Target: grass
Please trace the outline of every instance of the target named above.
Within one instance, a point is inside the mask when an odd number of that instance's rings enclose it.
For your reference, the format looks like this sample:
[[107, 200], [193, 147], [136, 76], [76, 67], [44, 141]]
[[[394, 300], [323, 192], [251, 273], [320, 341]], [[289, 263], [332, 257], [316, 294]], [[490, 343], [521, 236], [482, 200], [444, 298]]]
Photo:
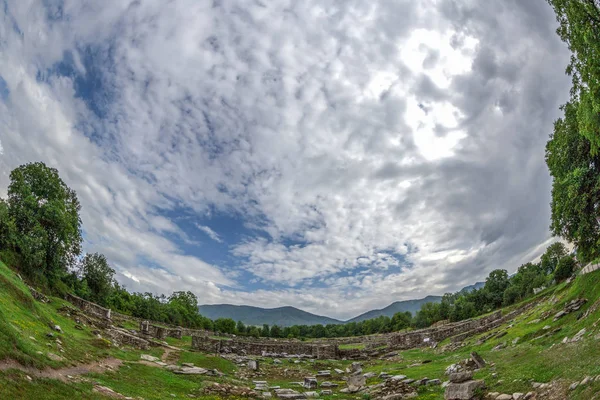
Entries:
[[94, 380], [126, 396], [135, 397], [142, 397], [147, 400], [152, 399], [160, 400], [170, 398], [188, 398], [188, 393], [196, 396], [199, 394], [199, 390], [203, 385], [203, 378], [191, 376], [186, 376], [178, 375], [160, 368], [138, 364], [126, 364], [120, 368], [117, 372], [111, 372], [103, 374], [94, 374], [89, 376]]
[[179, 363], [192, 363], [196, 366], [208, 369], [216, 369], [223, 373], [231, 375], [235, 372], [237, 368], [232, 362], [217, 356], [210, 356], [203, 353], [195, 352], [182, 352], [179, 359]]
[[72, 399], [95, 400], [105, 400], [107, 398], [91, 391], [93, 387], [91, 383], [64, 383], [60, 381], [51, 379], [37, 379], [30, 381], [27, 379], [26, 374], [18, 371], [3, 372], [5, 373], [0, 372], [0, 398], [5, 399], [33, 399], [56, 400]]
[[340, 350], [341, 349], [346, 350], [350, 350], [355, 349], [362, 350], [365, 348], [365, 344], [363, 343], [353, 343], [349, 344], [341, 344], [338, 346]]

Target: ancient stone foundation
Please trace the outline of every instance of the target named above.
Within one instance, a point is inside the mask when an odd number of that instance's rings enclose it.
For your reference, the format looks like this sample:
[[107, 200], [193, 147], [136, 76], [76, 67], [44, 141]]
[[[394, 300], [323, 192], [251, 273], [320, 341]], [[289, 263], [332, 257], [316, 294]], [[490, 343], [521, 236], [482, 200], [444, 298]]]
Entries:
[[335, 359], [340, 358], [340, 352], [336, 344], [314, 344], [297, 341], [266, 341], [226, 340], [214, 339], [204, 336], [192, 336], [192, 348], [198, 350], [210, 353], [228, 353], [254, 355], [260, 356], [267, 354], [280, 356], [291, 355], [295, 355], [306, 356], [318, 359]]
[[90, 302], [71, 294], [67, 294], [65, 297], [67, 301], [71, 302], [74, 305], [80, 309], [86, 314], [109, 320], [111, 319], [111, 310], [100, 306], [94, 303]]
[[464, 321], [452, 324], [443, 325], [439, 327], [417, 330], [410, 332], [393, 334], [388, 337], [388, 347], [400, 350], [421, 347], [428, 347], [447, 338], [468, 332], [487, 326], [492, 322], [500, 319], [502, 315], [500, 310], [487, 316], [481, 318]]

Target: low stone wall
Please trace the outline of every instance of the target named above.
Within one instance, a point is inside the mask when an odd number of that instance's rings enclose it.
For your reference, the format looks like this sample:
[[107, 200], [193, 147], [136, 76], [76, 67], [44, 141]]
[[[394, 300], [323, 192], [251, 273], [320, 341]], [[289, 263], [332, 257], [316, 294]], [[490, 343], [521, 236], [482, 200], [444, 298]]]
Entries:
[[107, 329], [105, 332], [106, 335], [115, 341], [123, 345], [127, 345], [141, 349], [149, 349], [149, 342], [137, 336], [131, 334], [123, 330], [116, 328], [113, 329]]
[[580, 273], [581, 275], [589, 273], [597, 270], [600, 269], [600, 264], [596, 264], [590, 263], [581, 269]]
[[83, 299], [71, 294], [66, 294], [65, 298], [67, 300], [87, 314], [91, 314], [95, 316], [109, 320], [111, 319], [111, 310], [100, 306], [96, 304]]
[[451, 342], [456, 343], [460, 342], [464, 340], [469, 337], [492, 330], [509, 321], [531, 308], [537, 303], [532, 302], [499, 318], [482, 325], [478, 326], [473, 329], [459, 334], [451, 337]]
[[492, 314], [481, 318], [468, 320], [435, 328], [430, 328], [412, 331], [404, 333], [390, 335], [388, 339], [388, 346], [393, 349], [401, 350], [422, 347], [426, 347], [450, 337], [454, 336], [477, 329], [501, 318], [501, 311], [497, 311]]
[[213, 339], [205, 336], [192, 336], [192, 348], [198, 350], [209, 353], [229, 353], [253, 355], [261, 356], [265, 353], [283, 355], [303, 355], [313, 357], [319, 359], [335, 359], [340, 358], [338, 344], [315, 344], [298, 341], [272, 341], [267, 340], [261, 341], [250, 341], [234, 339], [228, 340]]

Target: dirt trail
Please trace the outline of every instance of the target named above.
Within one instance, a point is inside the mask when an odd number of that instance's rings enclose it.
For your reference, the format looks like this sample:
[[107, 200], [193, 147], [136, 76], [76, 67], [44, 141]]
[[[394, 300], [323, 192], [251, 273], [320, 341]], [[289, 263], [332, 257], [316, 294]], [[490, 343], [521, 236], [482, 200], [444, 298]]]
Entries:
[[48, 369], [40, 370], [30, 367], [26, 367], [13, 360], [6, 360], [0, 361], [0, 371], [5, 371], [11, 369], [15, 369], [24, 372], [32, 378], [44, 378], [57, 379], [63, 381], [67, 381], [69, 376], [77, 376], [92, 373], [102, 373], [108, 370], [114, 370], [120, 366], [123, 362], [121, 359], [110, 358], [87, 364], [83, 364], [76, 366], [57, 369]]
[[177, 348], [165, 347], [164, 352], [161, 357], [161, 361], [166, 363], [170, 363], [172, 364], [179, 360], [181, 350]]

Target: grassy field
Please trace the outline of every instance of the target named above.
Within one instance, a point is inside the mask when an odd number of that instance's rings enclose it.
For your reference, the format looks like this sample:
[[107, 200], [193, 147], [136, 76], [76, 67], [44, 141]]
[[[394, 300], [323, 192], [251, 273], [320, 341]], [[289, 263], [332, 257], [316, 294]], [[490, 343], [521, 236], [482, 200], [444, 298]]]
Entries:
[[[169, 344], [178, 348], [165, 354], [163, 348], [153, 348], [144, 352], [126, 347], [116, 347], [106, 340], [96, 338], [89, 327], [76, 330], [74, 320], [56, 311], [68, 303], [54, 297], [47, 305], [34, 300], [27, 287], [14, 272], [0, 262], [0, 364], [13, 359], [23, 366], [38, 369], [56, 369], [89, 363], [111, 357], [122, 361], [118, 370], [88, 373], [65, 382], [40, 377], [13, 369], [0, 371], [0, 399], [104, 399], [108, 397], [93, 391], [95, 385], [106, 386], [126, 396], [148, 399], [191, 398], [217, 399], [203, 394], [203, 389], [214, 382], [227, 383], [239, 386], [252, 386], [251, 379], [244, 375], [246, 370], [221, 357], [190, 351], [191, 338], [166, 338]], [[600, 337], [600, 271], [578, 277], [572, 284], [562, 284], [548, 289], [531, 299], [536, 305], [510, 323], [469, 339], [456, 351], [444, 352], [443, 348], [450, 340], [440, 343], [436, 349], [417, 349], [401, 352], [391, 360], [371, 360], [363, 362], [364, 372], [402, 374], [414, 379], [428, 378], [446, 380], [444, 373], [447, 366], [467, 358], [472, 351], [477, 351], [490, 365], [476, 373], [476, 378], [484, 379], [490, 391], [508, 393], [532, 391], [532, 382], [552, 383], [569, 398], [577, 400], [600, 399], [600, 382], [593, 382], [569, 392], [568, 386], [588, 376], [600, 376], [600, 350], [598, 344]], [[267, 380], [270, 385], [299, 389], [293, 383], [324, 369], [346, 369], [351, 361], [304, 361], [284, 360], [279, 364], [270, 359], [263, 359], [259, 374], [252, 379]], [[141, 353], [157, 356], [173, 364], [191, 363], [207, 369], [215, 369], [227, 375], [223, 377], [177, 375], [156, 365], [139, 363]], [[553, 315], [564, 308], [566, 303], [577, 298], [585, 298], [588, 302], [579, 310], [553, 322]], [[419, 388], [419, 399], [443, 399], [443, 389], [437, 386]], [[345, 395], [338, 392], [346, 386], [341, 376], [334, 373], [328, 380], [340, 385], [332, 399], [352, 398], [363, 399], [362, 395]], [[586, 331], [581, 341], [574, 343], [562, 343], [565, 337], [571, 338], [585, 327]], [[339, 346], [346, 349], [363, 348], [360, 343]], [[368, 384], [381, 383], [381, 379], [376, 377], [368, 379]], [[60, 325], [62, 333], [51, 330], [54, 325]], [[49, 358], [48, 353], [60, 356], [61, 360]], [[481, 337], [500, 334], [483, 342]]]

